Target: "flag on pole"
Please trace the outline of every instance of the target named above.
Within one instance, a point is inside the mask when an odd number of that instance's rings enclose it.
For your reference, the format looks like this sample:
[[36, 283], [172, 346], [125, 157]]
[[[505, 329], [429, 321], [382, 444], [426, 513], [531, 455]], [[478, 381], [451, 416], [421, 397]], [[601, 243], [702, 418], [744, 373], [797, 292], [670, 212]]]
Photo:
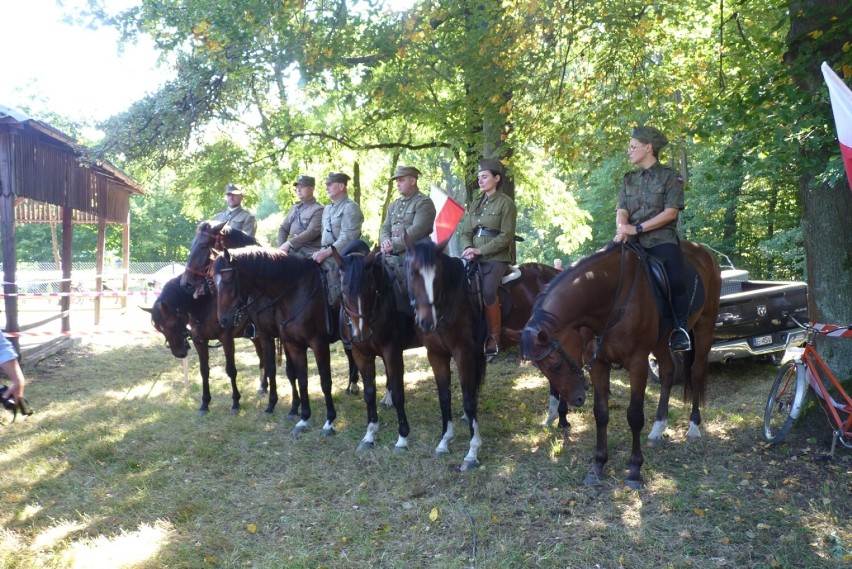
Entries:
[[829, 91], [831, 104], [835, 121], [840, 149], [850, 187], [852, 191], [852, 92], [849, 88], [836, 74], [825, 61], [821, 67]]
[[464, 214], [464, 207], [449, 196], [437, 186], [431, 185], [430, 192], [430, 196], [435, 206], [437, 213], [433, 229], [432, 238], [437, 244], [451, 237], [457, 226]]

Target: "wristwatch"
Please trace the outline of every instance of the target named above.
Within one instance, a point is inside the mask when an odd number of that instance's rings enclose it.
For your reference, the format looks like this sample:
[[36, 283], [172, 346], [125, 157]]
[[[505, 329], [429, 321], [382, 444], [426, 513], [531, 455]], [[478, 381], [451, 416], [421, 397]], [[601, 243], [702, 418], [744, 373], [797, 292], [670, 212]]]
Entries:
[[637, 234], [641, 234], [644, 230], [642, 224], [638, 224], [635, 226], [635, 230]]

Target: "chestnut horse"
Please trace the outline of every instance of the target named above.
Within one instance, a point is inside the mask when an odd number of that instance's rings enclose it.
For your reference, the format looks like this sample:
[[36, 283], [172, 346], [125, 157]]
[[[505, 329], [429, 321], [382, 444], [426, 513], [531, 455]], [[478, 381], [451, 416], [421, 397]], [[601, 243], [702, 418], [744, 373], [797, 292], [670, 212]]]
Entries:
[[[589, 371], [594, 389], [594, 412], [597, 436], [594, 464], [584, 481], [588, 484], [599, 483], [604, 475], [604, 467], [608, 459], [607, 428], [609, 417], [610, 371], [613, 364], [621, 365], [629, 371], [631, 394], [627, 415], [632, 435], [632, 448], [626, 484], [635, 490], [642, 486], [641, 467], [644, 461], [639, 437], [644, 424], [644, 402], [648, 371], [648, 356], [653, 350], [660, 367], [661, 391], [655, 423], [649, 441], [660, 441], [667, 422], [669, 398], [674, 376], [674, 363], [667, 344], [672, 321], [668, 307], [663, 308], [661, 320], [654, 284], [649, 276], [650, 259], [641, 248], [628, 244], [611, 244], [603, 249], [579, 261], [556, 278], [536, 303], [532, 316], [522, 332], [522, 351], [544, 374], [563, 399], [575, 407], [584, 404], [588, 387], [582, 362], [590, 331], [593, 336], [592, 355], [585, 367]], [[693, 336], [693, 350], [684, 356], [684, 398], [693, 402], [687, 439], [700, 437], [700, 405], [705, 400], [708, 359], [718, 312], [720, 285], [719, 268], [713, 256], [704, 247], [692, 242], [682, 242], [684, 274], [691, 300], [688, 326]]]
[[[151, 314], [152, 322], [156, 329], [163, 334], [172, 354], [178, 358], [187, 358], [190, 338], [198, 355], [202, 380], [202, 404], [197, 413], [203, 414], [208, 412], [211, 399], [209, 384], [209, 340], [219, 340], [223, 348], [226, 363], [225, 370], [231, 382], [232, 392], [232, 412], [239, 412], [241, 396], [236, 383], [235, 347], [232, 331], [220, 327], [217, 316], [215, 296], [207, 295], [195, 298], [192, 293], [180, 284], [181, 277], [177, 276], [166, 283], [152, 307], [143, 309]], [[260, 361], [261, 391], [266, 381], [264, 374], [263, 355], [259, 343], [254, 344]], [[242, 333], [242, 327], [234, 331]]]
[[[338, 339], [338, 318], [331, 315], [321, 279], [321, 269], [313, 260], [287, 254], [277, 249], [249, 247], [225, 251], [216, 258], [213, 265], [215, 287], [217, 291], [219, 321], [224, 328], [232, 327], [247, 313], [256, 326], [258, 335], [264, 344], [264, 352], [275, 336], [281, 339], [288, 362], [296, 376], [301, 406], [300, 419], [292, 434], [298, 434], [306, 430], [311, 413], [307, 381], [307, 348], [314, 353], [326, 405], [326, 421], [321, 432], [327, 436], [335, 433], [334, 424], [336, 413], [333, 401], [329, 344]], [[277, 401], [275, 373], [269, 370], [270, 402], [267, 412], [271, 413]], [[292, 412], [300, 402], [294, 401]]]
[[465, 265], [462, 260], [445, 255], [446, 241], [438, 245], [427, 238], [414, 243], [406, 239], [406, 268], [409, 294], [414, 306], [414, 318], [422, 344], [427, 348], [427, 356], [435, 376], [442, 417], [442, 438], [436, 450], [437, 455], [449, 453], [448, 443], [454, 436], [451, 407], [450, 381], [451, 377], [450, 359], [455, 360], [462, 392], [464, 412], [469, 422], [470, 435], [469, 450], [460, 467], [461, 471], [468, 471], [479, 464], [477, 455], [482, 443], [477, 413], [479, 392], [485, 378], [486, 364], [483, 348], [487, 329], [484, 313], [469, 292]]

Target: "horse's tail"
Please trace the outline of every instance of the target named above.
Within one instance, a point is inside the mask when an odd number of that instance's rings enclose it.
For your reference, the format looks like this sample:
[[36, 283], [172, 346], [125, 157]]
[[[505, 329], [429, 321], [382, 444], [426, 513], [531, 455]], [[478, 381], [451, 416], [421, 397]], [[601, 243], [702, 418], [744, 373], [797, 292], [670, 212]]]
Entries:
[[706, 402], [706, 378], [707, 374], [698, 374], [704, 376], [705, 380], [695, 381], [692, 373], [692, 369], [695, 359], [695, 351], [693, 349], [683, 353], [683, 358], [673, 358], [675, 365], [675, 377], [682, 379], [684, 388], [683, 397], [685, 402], [691, 402], [697, 392], [699, 399], [699, 404], [703, 406]]

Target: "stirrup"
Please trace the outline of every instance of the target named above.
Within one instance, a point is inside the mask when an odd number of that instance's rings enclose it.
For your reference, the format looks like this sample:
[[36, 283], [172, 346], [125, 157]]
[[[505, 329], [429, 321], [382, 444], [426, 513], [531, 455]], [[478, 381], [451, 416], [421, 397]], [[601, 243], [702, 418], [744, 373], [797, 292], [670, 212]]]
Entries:
[[252, 340], [256, 338], [256, 328], [253, 322], [249, 322], [244, 330], [243, 338]]
[[[484, 347], [484, 352], [487, 362], [491, 362], [495, 359], [499, 352], [499, 347], [497, 339], [493, 335], [489, 335]], [[492, 339], [494, 343], [493, 349], [489, 349], [489, 344]]]
[[676, 352], [689, 351], [692, 349], [691, 342], [688, 332], [682, 327], [676, 327], [670, 335], [669, 344], [671, 351]]

